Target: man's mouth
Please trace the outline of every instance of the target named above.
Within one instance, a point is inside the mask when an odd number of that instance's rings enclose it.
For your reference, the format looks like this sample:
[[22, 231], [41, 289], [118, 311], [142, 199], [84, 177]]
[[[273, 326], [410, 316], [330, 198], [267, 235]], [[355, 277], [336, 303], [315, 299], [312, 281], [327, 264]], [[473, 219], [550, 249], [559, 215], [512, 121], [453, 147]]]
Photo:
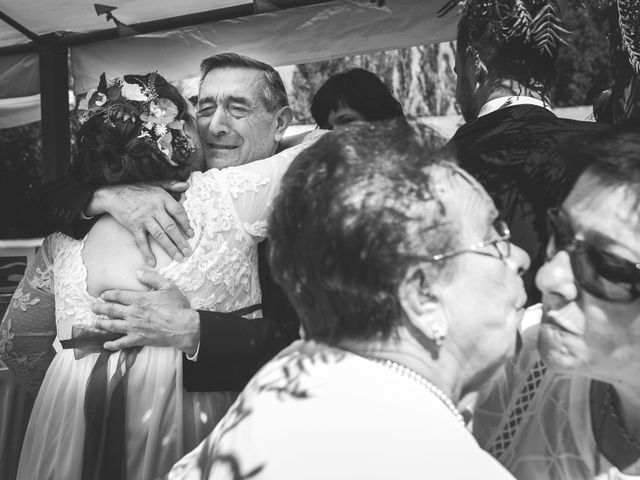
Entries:
[[209, 149], [224, 150], [232, 150], [238, 148], [238, 146], [234, 145], [228, 145], [216, 144], [208, 143], [207, 145]]

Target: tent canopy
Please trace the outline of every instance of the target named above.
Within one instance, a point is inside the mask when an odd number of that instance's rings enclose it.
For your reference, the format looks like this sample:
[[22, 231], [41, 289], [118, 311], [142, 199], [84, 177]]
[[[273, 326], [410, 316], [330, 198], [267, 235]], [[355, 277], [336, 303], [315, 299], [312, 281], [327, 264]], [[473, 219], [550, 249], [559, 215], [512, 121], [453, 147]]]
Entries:
[[[27, 117], [24, 110], [19, 112], [19, 105], [32, 109], [40, 93], [40, 102], [45, 179], [54, 179], [64, 171], [69, 162], [69, 124], [59, 120], [68, 114], [68, 81], [71, 73], [74, 90], [79, 93], [93, 88], [102, 71], [111, 77], [128, 73], [158, 71], [171, 82], [196, 75], [201, 60], [216, 53], [233, 51], [253, 57], [276, 66], [327, 59], [334, 57], [451, 40], [455, 35], [456, 14], [451, 13], [439, 18], [436, 13], [446, 0], [386, 0], [382, 2], [365, 0], [110, 0], [108, 5], [91, 4], [84, 0], [0, 0], [0, 118], [16, 122]], [[68, 71], [68, 56], [72, 59], [72, 71]]]
[[97, 15], [95, 5], [82, 0], [22, 0], [18, 2], [0, 1], [0, 13], [5, 21], [0, 23], [0, 76], [0, 98], [22, 97], [39, 93], [38, 50], [49, 43], [70, 46], [75, 91], [80, 92], [91, 88], [99, 74], [105, 71], [111, 76], [125, 73], [157, 70], [170, 80], [177, 80], [197, 74], [200, 60], [217, 52], [234, 51], [252, 56], [276, 66], [331, 58], [340, 56], [450, 40], [455, 36], [456, 16], [453, 12], [441, 18], [435, 15], [445, 0], [387, 0], [382, 8], [368, 0], [353, 1], [263, 0], [248, 3], [244, 0], [104, 0], [117, 9], [110, 12], [117, 20], [139, 31], [140, 35], [119, 37], [113, 21], [106, 22], [106, 14]]

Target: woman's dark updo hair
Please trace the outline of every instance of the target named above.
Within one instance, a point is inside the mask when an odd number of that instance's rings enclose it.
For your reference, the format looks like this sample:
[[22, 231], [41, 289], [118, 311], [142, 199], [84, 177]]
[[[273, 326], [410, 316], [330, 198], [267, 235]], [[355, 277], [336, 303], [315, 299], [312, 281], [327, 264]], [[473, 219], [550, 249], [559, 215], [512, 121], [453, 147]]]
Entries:
[[[144, 110], [145, 102], [125, 100], [121, 110], [115, 110], [116, 114], [106, 115], [102, 112], [93, 114], [80, 128], [77, 136], [78, 142], [78, 151], [71, 166], [71, 172], [79, 181], [97, 186], [161, 180], [185, 180], [192, 170], [191, 166], [198, 156], [195, 148], [189, 148], [197, 134], [195, 119], [191, 113], [188, 101], [177, 89], [156, 73], [142, 75], [124, 75], [125, 83], [140, 85], [143, 91], [152, 82], [159, 99], [165, 98], [172, 101], [179, 110], [175, 120], [184, 120], [184, 135], [177, 130], [171, 129], [173, 152], [171, 160], [175, 165], [171, 165], [166, 156], [159, 148], [154, 140], [140, 135], [146, 122], [139, 117], [140, 112]], [[122, 114], [128, 112], [138, 113], [133, 120]]]
[[312, 116], [320, 128], [329, 129], [328, 118], [330, 113], [337, 110], [343, 105], [348, 107], [361, 114], [367, 122], [385, 120], [397, 117], [404, 117], [402, 106], [379, 77], [370, 71], [359, 68], [354, 68], [347, 71], [333, 75], [318, 89], [313, 98], [311, 108]]

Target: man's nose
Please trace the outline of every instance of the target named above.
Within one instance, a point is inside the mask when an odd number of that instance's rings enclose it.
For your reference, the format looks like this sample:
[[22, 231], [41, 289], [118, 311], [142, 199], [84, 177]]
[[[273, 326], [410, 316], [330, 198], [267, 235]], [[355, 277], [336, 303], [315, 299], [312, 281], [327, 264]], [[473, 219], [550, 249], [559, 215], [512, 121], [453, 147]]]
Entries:
[[209, 132], [217, 136], [221, 136], [227, 134], [229, 130], [227, 115], [226, 110], [220, 107], [221, 108], [217, 108], [211, 118], [209, 126]]
[[530, 258], [528, 254], [521, 248], [514, 244], [511, 244], [511, 252], [509, 256], [506, 261], [509, 266], [520, 275], [522, 275], [529, 269], [530, 265]]
[[578, 293], [570, 262], [569, 254], [565, 251], [559, 251], [556, 255], [541, 267], [536, 276], [536, 284], [538, 288], [544, 295], [555, 294], [562, 297], [568, 301], [572, 301], [577, 297]]

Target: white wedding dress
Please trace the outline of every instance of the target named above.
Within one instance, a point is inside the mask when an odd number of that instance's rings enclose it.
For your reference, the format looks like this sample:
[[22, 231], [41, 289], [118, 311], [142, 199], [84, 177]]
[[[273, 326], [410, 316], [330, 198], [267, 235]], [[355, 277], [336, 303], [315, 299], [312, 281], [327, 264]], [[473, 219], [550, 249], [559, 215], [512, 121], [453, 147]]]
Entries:
[[[86, 272], [81, 255], [84, 242], [56, 232], [46, 238], [34, 261], [29, 266], [0, 327], [0, 356], [25, 384], [36, 390], [46, 369], [25, 437], [17, 478], [23, 480], [47, 479], [74, 480], [82, 477], [85, 436], [85, 394], [89, 377], [100, 354], [93, 352], [76, 361], [73, 349], [58, 349], [49, 365], [54, 337], [61, 340], [70, 339], [73, 324], [90, 324], [94, 316], [90, 306], [98, 300], [87, 293]], [[173, 262], [159, 272], [177, 285], [190, 301], [194, 309], [226, 312], [260, 303], [261, 297], [258, 275], [257, 244], [266, 236], [267, 220], [282, 176], [297, 153], [309, 144], [305, 143], [264, 160], [241, 166], [192, 174], [183, 204], [196, 236], [189, 240], [194, 253], [182, 263]], [[126, 409], [124, 430], [127, 478], [133, 480], [155, 479], [166, 474], [172, 465], [204, 439], [226, 412], [237, 395], [231, 392], [189, 393], [182, 388], [182, 353], [172, 348], [144, 347], [138, 352], [132, 365], [126, 365], [126, 353], [117, 352], [109, 356], [106, 371], [109, 379], [128, 370], [128, 382], [125, 395]]]

